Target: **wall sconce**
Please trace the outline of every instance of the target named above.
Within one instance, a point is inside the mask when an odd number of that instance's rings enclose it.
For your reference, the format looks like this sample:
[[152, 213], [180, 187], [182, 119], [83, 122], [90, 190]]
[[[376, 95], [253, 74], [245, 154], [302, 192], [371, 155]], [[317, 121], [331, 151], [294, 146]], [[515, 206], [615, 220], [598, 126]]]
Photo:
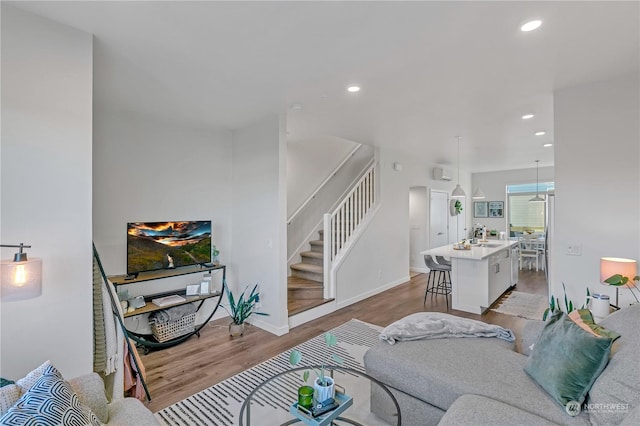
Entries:
[[0, 298], [3, 301], [14, 301], [28, 299], [40, 296], [42, 288], [42, 260], [38, 258], [27, 259], [27, 254], [23, 252], [23, 248], [31, 248], [31, 246], [21, 243], [18, 245], [0, 245], [0, 247], [12, 247], [19, 248], [19, 252], [14, 254], [14, 258], [10, 260], [2, 260], [0, 264]]

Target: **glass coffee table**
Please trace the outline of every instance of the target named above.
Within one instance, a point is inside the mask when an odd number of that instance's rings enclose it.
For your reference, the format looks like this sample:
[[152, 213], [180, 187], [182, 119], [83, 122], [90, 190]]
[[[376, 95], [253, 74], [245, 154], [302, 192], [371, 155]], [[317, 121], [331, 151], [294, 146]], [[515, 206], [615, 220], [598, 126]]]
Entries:
[[250, 392], [242, 404], [239, 417], [239, 424], [248, 426], [279, 425], [283, 426], [297, 423], [317, 426], [350, 424], [352, 425], [381, 426], [390, 424], [371, 412], [370, 407], [371, 386], [376, 386], [383, 390], [382, 394], [387, 396], [395, 412], [392, 416], [395, 420], [395, 425], [401, 425], [401, 415], [399, 406], [396, 399], [390, 391], [383, 383], [363, 372], [352, 368], [337, 366], [327, 367], [339, 388], [344, 388], [344, 393], [339, 397], [351, 398], [349, 405], [345, 407], [339, 407], [333, 412], [314, 418], [298, 412], [293, 406], [297, 401], [297, 391], [299, 387], [305, 384], [302, 379], [303, 371], [321, 367], [318, 366], [292, 368], [276, 375], [270, 375], [265, 370], [263, 382]]

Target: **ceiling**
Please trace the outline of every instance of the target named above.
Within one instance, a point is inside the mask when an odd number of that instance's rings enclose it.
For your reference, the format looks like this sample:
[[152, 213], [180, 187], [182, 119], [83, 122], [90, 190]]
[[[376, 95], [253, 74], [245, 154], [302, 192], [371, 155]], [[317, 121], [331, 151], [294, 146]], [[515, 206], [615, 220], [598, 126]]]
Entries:
[[[199, 127], [241, 128], [269, 114], [287, 112], [288, 139], [293, 142], [326, 136], [338, 137], [410, 154], [417, 161], [455, 166], [457, 137], [461, 136], [461, 168], [474, 172], [534, 167], [537, 158], [542, 166], [553, 165], [553, 148], [542, 148], [545, 142], [553, 143], [553, 91], [639, 71], [639, 2], [480, 2], [111, 2], [12, 2], [15, 6], [94, 34], [94, 100], [99, 104]], [[519, 30], [520, 24], [535, 17], [544, 21], [540, 29], [526, 34]], [[363, 90], [354, 94], [345, 92], [348, 84], [359, 84]], [[536, 117], [526, 121], [519, 118], [530, 111]], [[536, 130], [546, 130], [546, 136], [533, 136]], [[296, 103], [301, 109], [290, 109]]]

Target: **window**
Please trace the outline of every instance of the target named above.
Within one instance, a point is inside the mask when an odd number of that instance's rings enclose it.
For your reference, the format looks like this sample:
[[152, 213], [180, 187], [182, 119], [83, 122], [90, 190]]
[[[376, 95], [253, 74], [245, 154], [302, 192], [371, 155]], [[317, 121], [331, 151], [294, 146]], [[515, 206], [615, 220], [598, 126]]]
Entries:
[[[538, 202], [530, 202], [529, 200], [536, 195], [536, 184], [511, 185], [507, 185], [508, 205], [508, 213], [510, 228], [510, 235], [515, 236], [517, 232], [533, 231], [534, 232], [544, 232], [546, 221], [546, 203]], [[547, 191], [552, 191], [554, 188], [554, 183], [538, 183], [538, 193], [544, 198]]]

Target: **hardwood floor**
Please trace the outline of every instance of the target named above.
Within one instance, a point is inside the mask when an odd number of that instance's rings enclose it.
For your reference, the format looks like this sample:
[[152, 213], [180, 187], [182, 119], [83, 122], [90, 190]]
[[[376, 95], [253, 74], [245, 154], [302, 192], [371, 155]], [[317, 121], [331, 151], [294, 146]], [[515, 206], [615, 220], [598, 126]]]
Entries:
[[[385, 326], [409, 314], [424, 311], [434, 311], [447, 312], [444, 296], [428, 297], [424, 307], [423, 302], [427, 274], [418, 274], [406, 283], [291, 330], [288, 334], [278, 337], [256, 327], [249, 326], [241, 338], [231, 339], [228, 333], [228, 320], [224, 319], [213, 322], [202, 329], [200, 338], [193, 337], [184, 343], [174, 347], [152, 352], [146, 355], [140, 353], [147, 372], [147, 382], [153, 400], [147, 407], [155, 412], [274, 356], [290, 348], [354, 318], [381, 326]], [[451, 310], [449, 313], [497, 324], [511, 329], [517, 334], [524, 321], [519, 318], [490, 311], [482, 316]], [[516, 291], [547, 295], [544, 272], [522, 271]]]

